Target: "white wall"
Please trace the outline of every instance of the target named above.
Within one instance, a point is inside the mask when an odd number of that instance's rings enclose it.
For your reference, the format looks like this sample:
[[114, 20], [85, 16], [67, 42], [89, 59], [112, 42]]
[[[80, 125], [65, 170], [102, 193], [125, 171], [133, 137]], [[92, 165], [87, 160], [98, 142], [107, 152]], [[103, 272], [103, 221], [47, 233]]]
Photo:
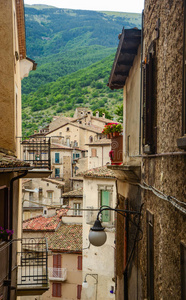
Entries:
[[[87, 273], [98, 274], [97, 299], [104, 300], [109, 298], [109, 293], [111, 286], [114, 286], [114, 282], [111, 280], [114, 276], [114, 258], [115, 246], [114, 242], [115, 238], [114, 213], [111, 214], [111, 221], [106, 228], [107, 237], [107, 241], [104, 245], [100, 247], [96, 247], [92, 245], [87, 249], [86, 249], [89, 245], [88, 235], [90, 230], [91, 224], [87, 224], [87, 221], [95, 221], [98, 212], [84, 212], [83, 223], [83, 248], [86, 250], [83, 250], [83, 280]], [[115, 180], [106, 178], [104, 179], [98, 178], [96, 179], [92, 178], [88, 179], [84, 178], [84, 197], [83, 202], [84, 208], [92, 207], [93, 208], [99, 208], [99, 204], [98, 187], [105, 187], [111, 189], [111, 196], [112, 200], [110, 204], [114, 208], [116, 204], [116, 193]], [[87, 281], [89, 284], [89, 289], [82, 289], [82, 299], [95, 299], [95, 280], [91, 276], [87, 276]], [[107, 226], [106, 222], [103, 226]]]

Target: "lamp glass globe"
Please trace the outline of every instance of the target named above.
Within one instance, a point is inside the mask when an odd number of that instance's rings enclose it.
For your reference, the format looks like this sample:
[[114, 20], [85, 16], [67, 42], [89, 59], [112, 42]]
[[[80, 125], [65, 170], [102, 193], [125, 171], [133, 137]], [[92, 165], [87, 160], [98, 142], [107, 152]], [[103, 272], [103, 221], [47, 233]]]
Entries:
[[96, 231], [90, 230], [89, 235], [89, 240], [92, 245], [97, 246], [101, 246], [106, 242], [107, 236], [105, 232], [103, 231]]
[[83, 281], [82, 286], [84, 288], [88, 288], [88, 282], [87, 281]]

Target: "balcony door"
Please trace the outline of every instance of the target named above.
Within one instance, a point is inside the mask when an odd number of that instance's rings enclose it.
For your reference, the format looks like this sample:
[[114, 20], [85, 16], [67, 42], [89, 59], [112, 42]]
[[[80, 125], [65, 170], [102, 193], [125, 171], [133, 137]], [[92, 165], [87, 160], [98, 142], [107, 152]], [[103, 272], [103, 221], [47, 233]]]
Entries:
[[53, 277], [57, 278], [61, 278], [61, 254], [57, 254], [53, 255]]

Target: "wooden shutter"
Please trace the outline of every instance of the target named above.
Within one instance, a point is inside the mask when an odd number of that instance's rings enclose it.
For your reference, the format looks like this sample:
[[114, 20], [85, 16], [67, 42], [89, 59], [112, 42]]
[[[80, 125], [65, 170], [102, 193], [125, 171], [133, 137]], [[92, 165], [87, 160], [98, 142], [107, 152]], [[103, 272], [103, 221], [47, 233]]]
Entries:
[[60, 254], [57, 254], [53, 255], [53, 277], [61, 278], [61, 256]]
[[154, 300], [154, 230], [153, 225], [154, 227], [154, 216], [148, 210], [147, 213], [147, 299], [150, 300]]
[[78, 270], [82, 270], [82, 256], [78, 256]]
[[52, 296], [55, 297], [61, 297], [61, 283], [53, 283], [52, 286]]
[[155, 69], [155, 58], [153, 57], [155, 50], [153, 45], [150, 47], [152, 48], [150, 53], [149, 51], [148, 59], [147, 63], [143, 66], [143, 140], [144, 152], [147, 153], [154, 153], [156, 150], [156, 90]]
[[[101, 206], [106, 205], [104, 206], [109, 206], [110, 204], [110, 192], [105, 190], [102, 190], [101, 193]], [[106, 210], [102, 212], [102, 221], [105, 222], [109, 222], [110, 220], [110, 211], [108, 210]]]
[[10, 205], [9, 200], [10, 202], [9, 195], [9, 191], [7, 187], [5, 186], [1, 186], [0, 189], [0, 226], [4, 228], [5, 229], [13, 229], [11, 228], [10, 227]]
[[77, 285], [77, 299], [81, 299], [81, 297], [82, 285]]
[[97, 155], [97, 149], [93, 148], [91, 150], [91, 157], [96, 157]]

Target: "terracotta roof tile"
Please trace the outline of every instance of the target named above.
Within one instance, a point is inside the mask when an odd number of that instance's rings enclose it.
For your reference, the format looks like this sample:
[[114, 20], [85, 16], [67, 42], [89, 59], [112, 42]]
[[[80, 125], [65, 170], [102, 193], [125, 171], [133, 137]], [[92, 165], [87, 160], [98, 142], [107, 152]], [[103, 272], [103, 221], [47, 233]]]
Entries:
[[54, 232], [46, 233], [45, 236], [46, 237], [48, 242], [48, 246], [50, 250], [67, 251], [78, 252], [82, 251], [82, 225], [72, 224], [66, 225], [68, 224], [61, 224], [61, 226]]
[[61, 222], [61, 217], [67, 213], [68, 209], [60, 209], [57, 214], [54, 216], [49, 217], [41, 216], [34, 217], [27, 220], [23, 221], [23, 230], [26, 231], [55, 231], [60, 224]]
[[110, 178], [116, 178], [114, 172], [110, 169], [107, 168], [107, 166], [103, 166], [101, 167], [95, 168], [82, 172], [78, 173], [77, 177], [78, 176], [91, 177]]
[[0, 151], [0, 169], [3, 168], [17, 168], [26, 167], [30, 167], [30, 164], [25, 162], [18, 159], [14, 156], [8, 153], [10, 152], [7, 151]]
[[83, 188], [78, 188], [80, 189], [70, 191], [62, 194], [62, 197], [74, 197], [78, 196], [79, 197], [83, 197]]

